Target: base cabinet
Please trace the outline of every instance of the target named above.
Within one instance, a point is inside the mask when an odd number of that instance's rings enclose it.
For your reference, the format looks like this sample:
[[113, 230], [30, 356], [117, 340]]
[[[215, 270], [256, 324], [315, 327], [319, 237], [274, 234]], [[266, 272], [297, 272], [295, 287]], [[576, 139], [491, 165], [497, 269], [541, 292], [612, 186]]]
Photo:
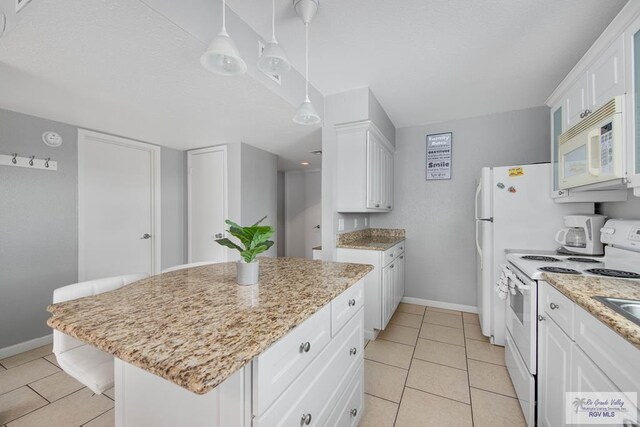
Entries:
[[570, 388], [571, 353], [573, 342], [551, 318], [546, 317], [543, 321], [539, 322], [538, 334], [539, 349], [538, 364], [538, 426], [551, 427], [564, 425], [565, 407], [564, 409], [565, 394]]

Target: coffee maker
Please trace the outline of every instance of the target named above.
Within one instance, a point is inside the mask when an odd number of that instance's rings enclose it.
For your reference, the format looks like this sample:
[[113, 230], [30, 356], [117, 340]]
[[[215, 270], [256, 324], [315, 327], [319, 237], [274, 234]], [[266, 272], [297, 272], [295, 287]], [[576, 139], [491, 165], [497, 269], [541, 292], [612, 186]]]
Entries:
[[570, 254], [595, 255], [604, 255], [604, 247], [600, 240], [601, 230], [605, 222], [606, 217], [602, 215], [568, 215], [563, 218], [565, 227], [558, 231], [555, 238], [556, 242], [562, 245], [558, 252]]

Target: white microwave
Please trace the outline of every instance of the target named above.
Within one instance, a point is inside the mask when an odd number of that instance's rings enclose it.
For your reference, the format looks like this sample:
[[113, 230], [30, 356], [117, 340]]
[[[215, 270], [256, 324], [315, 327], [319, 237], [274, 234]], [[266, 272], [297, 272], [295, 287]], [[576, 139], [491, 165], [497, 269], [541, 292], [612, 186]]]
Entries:
[[589, 115], [580, 122], [559, 136], [558, 164], [559, 184], [559, 189], [569, 189], [594, 184], [601, 184], [616, 180], [615, 185], [621, 184], [624, 176], [624, 159], [623, 96], [616, 96], [606, 104]]

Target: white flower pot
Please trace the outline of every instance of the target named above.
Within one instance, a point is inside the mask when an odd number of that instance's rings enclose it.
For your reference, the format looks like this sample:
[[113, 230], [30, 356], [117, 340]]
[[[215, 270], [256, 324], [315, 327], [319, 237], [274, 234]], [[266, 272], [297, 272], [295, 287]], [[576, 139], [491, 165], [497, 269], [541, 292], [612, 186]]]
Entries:
[[237, 261], [237, 283], [240, 285], [253, 285], [258, 283], [259, 275], [259, 264], [258, 260], [254, 260], [253, 262], [249, 263], [242, 261]]

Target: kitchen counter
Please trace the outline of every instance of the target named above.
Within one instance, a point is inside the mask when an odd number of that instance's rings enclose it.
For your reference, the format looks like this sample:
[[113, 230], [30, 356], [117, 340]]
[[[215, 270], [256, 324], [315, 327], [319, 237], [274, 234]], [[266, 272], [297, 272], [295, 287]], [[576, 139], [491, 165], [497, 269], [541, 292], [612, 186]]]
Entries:
[[591, 297], [596, 296], [613, 297], [634, 300], [640, 300], [640, 281], [586, 276], [545, 273], [544, 280], [574, 302], [587, 311], [640, 350], [640, 326], [631, 321], [600, 302]]
[[86, 298], [51, 305], [46, 309], [54, 315], [46, 322], [53, 328], [112, 354], [123, 361], [166, 379], [197, 394], [206, 394], [348, 288], [355, 284], [374, 268], [370, 265], [327, 262], [288, 258], [260, 258], [260, 281], [258, 285], [240, 286], [236, 284], [236, 263], [215, 264], [180, 270], [150, 277], [114, 291]]
[[371, 228], [337, 235], [337, 248], [373, 250], [384, 251], [391, 248], [397, 244], [405, 240], [405, 229], [389, 229]]

